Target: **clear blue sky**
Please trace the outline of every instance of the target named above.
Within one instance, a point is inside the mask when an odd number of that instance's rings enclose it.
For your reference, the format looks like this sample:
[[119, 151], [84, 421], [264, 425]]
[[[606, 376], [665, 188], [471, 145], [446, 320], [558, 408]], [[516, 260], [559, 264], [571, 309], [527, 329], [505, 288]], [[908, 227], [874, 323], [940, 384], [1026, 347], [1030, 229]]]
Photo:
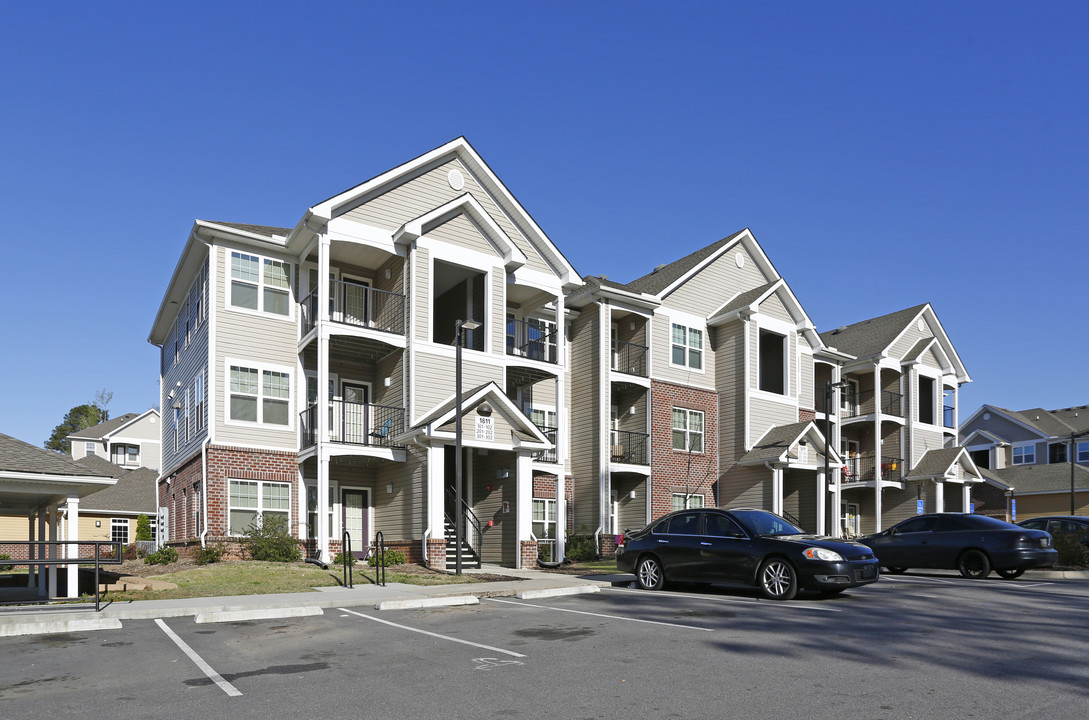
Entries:
[[145, 338], [194, 218], [291, 226], [311, 204], [464, 134], [579, 271], [626, 282], [741, 228], [750, 227], [821, 331], [931, 301], [975, 381], [961, 392], [962, 418], [984, 402], [1017, 409], [1089, 403], [1085, 322], [1089, 204], [1089, 3], [366, 2], [216, 2], [3, 3], [0, 7], [0, 207], [4, 218], [0, 318], [0, 432], [40, 445], [71, 406], [91, 401], [97, 389], [113, 390], [112, 415], [156, 405], [158, 354]]

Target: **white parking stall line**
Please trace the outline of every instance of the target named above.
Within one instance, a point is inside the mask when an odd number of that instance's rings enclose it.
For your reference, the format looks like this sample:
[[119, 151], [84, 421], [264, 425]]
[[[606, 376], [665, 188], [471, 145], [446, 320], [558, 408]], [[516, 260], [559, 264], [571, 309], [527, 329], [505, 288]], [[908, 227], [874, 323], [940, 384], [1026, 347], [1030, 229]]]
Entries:
[[930, 583], [949, 584], [949, 585], [958, 584], [954, 581], [938, 578], [919, 576], [905, 576], [901, 575], [895, 576], [891, 576], [882, 574], [882, 581], [891, 583], [904, 582], [911, 584], [916, 582], [922, 584]]
[[[788, 602], [725, 597], [715, 595], [697, 594], [686, 594], [682, 597], [704, 599], [718, 602], [800, 610], [813, 610], [827, 612], [843, 612], [843, 608], [837, 608], [808, 604], [796, 601]], [[629, 592], [635, 592], [653, 596], [664, 597], [660, 592], [635, 589], [605, 588], [606, 591]]]
[[515, 657], [526, 657], [524, 654], [457, 638], [403, 625], [379, 618], [343, 608], [337, 608], [342, 612], [408, 631], [414, 632], [429, 636], [475, 647], [504, 654]]
[[627, 617], [562, 608], [505, 600], [501, 600], [497, 598], [486, 598], [490, 601], [507, 604], [578, 614], [625, 621], [667, 626], [677, 628], [699, 630], [713, 633], [714, 629], [695, 626], [679, 624], [661, 621], [656, 621]]
[[217, 685], [229, 696], [233, 697], [242, 696], [241, 692], [230, 683], [225, 680], [205, 661], [160, 619], [155, 619], [156, 623], [191, 660]]

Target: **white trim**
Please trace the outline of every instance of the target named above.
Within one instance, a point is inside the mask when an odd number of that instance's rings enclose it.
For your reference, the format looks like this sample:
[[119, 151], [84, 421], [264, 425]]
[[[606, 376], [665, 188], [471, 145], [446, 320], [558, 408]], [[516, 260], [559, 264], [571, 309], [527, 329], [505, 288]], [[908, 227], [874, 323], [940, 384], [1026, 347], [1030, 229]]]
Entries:
[[[233, 305], [233, 281], [232, 268], [229, 261], [225, 268], [225, 279], [228, 283], [225, 288], [224, 303], [223, 311], [270, 319], [274, 321], [295, 324], [295, 307], [298, 303], [295, 292], [298, 264], [291, 259], [282, 259], [277, 257], [236, 250], [228, 246], [224, 246], [224, 250], [232, 255], [236, 253], [257, 258], [258, 264], [257, 300], [259, 308], [253, 309]], [[286, 291], [288, 312], [286, 315], [264, 310], [264, 271], [265, 261], [271, 261], [281, 263], [287, 266], [289, 274]], [[274, 290], [282, 291], [281, 287]], [[228, 261], [232, 258], [228, 256]]]
[[[296, 367], [228, 357], [223, 362], [225, 384], [224, 394], [228, 401], [224, 403], [224, 412], [223, 421], [224, 425], [241, 427], [260, 428], [268, 430], [295, 431], [295, 409], [297, 405], [292, 382]], [[258, 371], [258, 391], [256, 397], [258, 421], [244, 421], [230, 418], [230, 369], [232, 365]], [[287, 425], [263, 422], [263, 401], [265, 397], [263, 391], [263, 377], [265, 371], [286, 374], [289, 391], [287, 399]], [[247, 442], [246, 447], [252, 446]]]
[[[1038, 451], [1037, 445], [1039, 441], [1031, 440], [1033, 441], [1024, 441], [1011, 443], [1010, 462], [1011, 466], [1028, 465], [1035, 465], [1039, 464]], [[1033, 458], [1032, 462], [1016, 462], [1016, 451], [1022, 448], [1029, 447], [1033, 447]]]
[[[708, 334], [706, 325], [701, 319], [694, 324], [685, 324], [680, 317], [669, 316], [670, 324], [668, 335], [669, 343], [669, 352], [668, 361], [669, 367], [692, 373], [705, 374], [708, 356]], [[674, 326], [684, 328], [685, 334], [685, 342], [683, 346], [685, 353], [685, 364], [678, 364], [673, 361], [673, 349], [676, 344], [673, 339]], [[700, 332], [701, 342], [699, 350], [700, 356], [700, 365], [697, 369], [689, 364], [690, 352], [694, 349], [690, 344], [692, 330]]]
[[[264, 485], [272, 484], [285, 486], [288, 490], [287, 526], [290, 530], [292, 525], [291, 496], [291, 481], [256, 479], [247, 479], [228, 476], [226, 477], [228, 486], [226, 502], [227, 514], [226, 518], [227, 532], [228, 537], [241, 537], [245, 535], [232, 533], [231, 528], [231, 513], [232, 509], [247, 511], [253, 510], [257, 517], [261, 517], [266, 510], [262, 506], [262, 489]], [[231, 505], [231, 483], [253, 483], [258, 485], [257, 508], [248, 508]], [[269, 510], [276, 514], [285, 514], [280, 510]], [[188, 513], [188, 501], [184, 510]]]

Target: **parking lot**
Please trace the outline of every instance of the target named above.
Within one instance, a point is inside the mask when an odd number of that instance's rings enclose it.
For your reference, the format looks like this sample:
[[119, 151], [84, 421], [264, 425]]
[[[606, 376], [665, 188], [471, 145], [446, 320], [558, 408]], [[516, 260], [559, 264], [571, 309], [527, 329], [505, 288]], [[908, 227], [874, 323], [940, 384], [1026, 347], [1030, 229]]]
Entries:
[[833, 599], [806, 597], [786, 604], [763, 600], [752, 592], [717, 588], [683, 588], [653, 593], [618, 586], [590, 594], [527, 601], [487, 597], [478, 605], [425, 610], [381, 612], [367, 608], [329, 609], [318, 617], [197, 625], [192, 618], [126, 621], [120, 630], [0, 639], [0, 716], [16, 719], [46, 710], [54, 717], [160, 718], [230, 712], [232, 718], [276, 718], [318, 713], [370, 718], [499, 716], [504, 717], [789, 717], [833, 718], [1012, 717], [1043, 714], [1052, 718], [1084, 718], [1089, 675], [1088, 581], [968, 580], [945, 574], [891, 576]]

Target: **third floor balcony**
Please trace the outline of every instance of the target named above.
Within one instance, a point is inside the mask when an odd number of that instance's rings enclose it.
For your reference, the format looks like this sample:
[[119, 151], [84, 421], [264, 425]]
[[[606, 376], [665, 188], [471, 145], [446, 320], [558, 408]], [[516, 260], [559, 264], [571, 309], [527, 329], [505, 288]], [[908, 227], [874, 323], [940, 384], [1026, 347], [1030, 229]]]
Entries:
[[[355, 282], [330, 280], [330, 299], [327, 310], [321, 319], [343, 325], [380, 331], [400, 335], [405, 335], [405, 298], [403, 294], [386, 291]], [[316, 289], [308, 295], [300, 304], [301, 332], [303, 337], [316, 326], [320, 311]]]
[[899, 418], [903, 418], [903, 395], [889, 390], [881, 390], [877, 396], [872, 389], [858, 392], [845, 392], [842, 404], [842, 418], [848, 419], [874, 415], [878, 408], [883, 415]]
[[647, 346], [625, 341], [613, 340], [611, 369], [616, 372], [644, 378], [648, 377], [647, 360]]

